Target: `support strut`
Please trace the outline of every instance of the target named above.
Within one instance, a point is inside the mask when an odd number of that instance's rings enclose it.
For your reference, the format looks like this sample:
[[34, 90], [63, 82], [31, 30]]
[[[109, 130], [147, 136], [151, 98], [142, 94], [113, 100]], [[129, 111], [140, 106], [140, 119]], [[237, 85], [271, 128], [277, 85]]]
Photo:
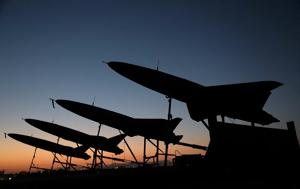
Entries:
[[[51, 167], [51, 171], [53, 171], [53, 167], [54, 167], [55, 160], [57, 157], [56, 158], [56, 153], [52, 154], [54, 155]], [[57, 145], [59, 143], [60, 137], [58, 137], [57, 140]]]
[[34, 152], [32, 160], [30, 165], [29, 172], [30, 173], [32, 168], [36, 166], [34, 166], [34, 161], [37, 149], [37, 147], [36, 147]]
[[[98, 149], [96, 148], [95, 147], [94, 151], [92, 165], [92, 169], [95, 169], [97, 165], [97, 155]], [[98, 127], [97, 137], [98, 136], [99, 136], [101, 128], [101, 122]], [[102, 161], [103, 161], [100, 156], [101, 168], [102, 166]]]
[[[172, 98], [167, 96], [168, 100], [168, 121], [171, 121], [172, 117], [171, 111], [172, 99]], [[165, 157], [164, 164], [165, 168], [167, 166], [168, 154], [168, 149], [169, 143], [165, 142]]]

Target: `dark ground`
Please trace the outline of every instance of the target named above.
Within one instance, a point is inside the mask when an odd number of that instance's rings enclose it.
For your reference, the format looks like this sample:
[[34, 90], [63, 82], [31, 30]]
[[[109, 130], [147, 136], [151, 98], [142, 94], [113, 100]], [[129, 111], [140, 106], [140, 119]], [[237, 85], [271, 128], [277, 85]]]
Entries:
[[263, 176], [247, 176], [243, 174], [233, 176], [215, 172], [205, 172], [201, 169], [183, 168], [176, 168], [170, 167], [166, 168], [146, 168], [108, 169], [93, 171], [84, 171], [74, 172], [58, 171], [50, 173], [39, 173], [19, 175], [16, 176], [10, 180], [0, 181], [0, 189], [10, 188], [14, 189], [23, 188], [33, 189], [38, 188], [44, 189], [47, 188], [85, 188], [89, 187], [100, 188], [121, 188], [166, 188], [170, 189], [175, 188], [247, 188], [251, 189], [258, 188], [289, 188], [296, 189], [300, 188], [299, 179], [284, 176], [283, 172], [281, 176], [275, 177], [271, 177], [267, 175]]

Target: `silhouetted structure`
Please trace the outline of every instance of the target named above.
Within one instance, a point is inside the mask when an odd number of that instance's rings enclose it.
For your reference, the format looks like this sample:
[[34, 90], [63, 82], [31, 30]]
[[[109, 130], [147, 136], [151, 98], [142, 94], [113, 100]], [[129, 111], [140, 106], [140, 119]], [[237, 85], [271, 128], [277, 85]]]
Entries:
[[52, 152], [54, 152], [68, 156], [73, 157], [81, 158], [86, 160], [90, 158], [90, 156], [84, 152], [90, 147], [88, 146], [81, 146], [74, 148], [71, 147], [58, 144], [45, 140], [29, 136], [18, 134], [13, 134], [11, 133], [7, 135], [14, 139], [26, 144], [39, 148]]
[[274, 81], [266, 81], [215, 86], [204, 86], [185, 79], [156, 70], [121, 62], [109, 62], [108, 65], [115, 71], [125, 77], [143, 86], [163, 94], [169, 97], [186, 103], [190, 115], [193, 120], [199, 121], [220, 115], [243, 120], [255, 123], [266, 125], [274, 122], [280, 121], [262, 109], [271, 92], [270, 91], [282, 85], [281, 83]]
[[174, 130], [182, 119], [180, 118], [175, 118], [171, 120], [159, 119], [134, 118], [111, 111], [90, 105], [68, 100], [55, 100], [58, 104], [72, 112], [81, 116], [99, 123], [100, 124], [104, 124], [106, 125], [122, 131], [129, 136], [134, 136], [139, 135], [149, 139], [157, 139], [169, 143], [178, 143], [182, 137], [182, 135], [176, 136], [173, 132]]
[[[205, 155], [193, 154], [174, 157], [174, 167], [161, 167], [151, 168], [147, 167], [134, 169], [103, 170], [101, 177], [105, 182], [111, 184], [108, 178], [114, 181], [123, 179], [124, 183], [130, 183], [131, 176], [142, 182], [149, 181], [148, 176], [159, 183], [163, 181], [165, 185], [170, 179], [173, 186], [187, 186], [191, 187], [208, 180], [212, 180], [209, 185], [217, 180], [226, 180], [235, 183], [236, 179], [246, 180], [256, 178], [262, 179], [267, 178], [276, 179], [280, 185], [275, 184], [271, 186], [286, 186], [290, 181], [295, 182], [296, 175], [294, 174], [299, 168], [300, 150], [293, 122], [287, 122], [288, 130], [260, 127], [255, 127], [255, 123], [264, 125], [280, 121], [264, 111], [263, 107], [273, 89], [280, 87], [281, 83], [273, 81], [266, 81], [226, 85], [205, 87], [196, 83], [159, 71], [125, 63], [115, 62], [108, 62], [109, 66], [122, 75], [144, 86], [161, 93], [167, 96], [169, 104], [168, 109], [168, 119], [138, 119], [90, 105], [67, 100], [55, 100], [59, 105], [79, 115], [99, 123], [98, 136], [102, 124], [121, 130], [128, 136], [144, 135], [144, 152], [143, 165], [151, 158], [157, 158], [157, 165], [159, 152], [159, 140], [164, 141], [166, 145], [165, 156], [165, 166], [167, 161], [169, 143], [178, 144], [208, 151]], [[186, 103], [192, 119], [202, 122], [209, 130], [210, 142], [208, 147], [180, 142], [182, 135], [175, 135], [174, 130], [180, 122], [181, 118], [172, 119], [171, 104], [173, 98]], [[93, 140], [81, 132], [50, 123], [27, 119], [26, 121], [40, 129], [71, 141], [76, 141], [76, 136], [86, 140], [82, 143], [90, 145]], [[251, 126], [238, 124], [225, 123], [225, 116], [251, 122]], [[158, 148], [155, 156], [146, 157], [146, 140]], [[123, 139], [137, 163], [136, 159], [128, 144], [124, 138], [124, 134], [116, 136], [118, 142]], [[89, 172], [93, 182], [98, 182], [98, 177], [93, 177], [95, 172]], [[218, 114], [222, 117], [222, 122], [217, 121]], [[109, 159], [126, 162], [125, 160], [116, 158]], [[157, 183], [151, 182], [151, 187], [156, 187]], [[156, 146], [150, 139], [157, 139]], [[76, 152], [78, 148], [69, 150]], [[243, 184], [237, 188], [244, 188]], [[57, 129], [51, 130], [54, 125]], [[120, 181], [120, 186], [125, 186]], [[41, 126], [46, 123], [47, 127]]]
[[126, 136], [125, 134], [121, 134], [110, 138], [108, 138], [101, 136], [95, 136], [86, 134], [60, 125], [43, 121], [31, 119], [25, 119], [26, 122], [35, 127], [41, 130], [67, 140], [80, 144], [104, 151], [115, 153], [116, 155], [120, 154], [124, 151], [117, 146]]
[[[76, 114], [89, 119], [97, 122], [101, 125], [102, 124], [118, 129], [122, 131], [127, 135], [132, 136], [140, 135], [140, 136], [144, 137], [144, 151], [143, 160], [144, 166], [149, 159], [146, 155], [146, 140], [152, 143], [157, 148], [156, 155], [156, 160], [158, 165], [159, 147], [159, 141], [165, 142], [166, 146], [165, 154], [165, 159], [167, 159], [168, 153], [168, 147], [169, 143], [175, 144], [179, 142], [183, 136], [181, 135], [175, 135], [174, 130], [177, 126], [181, 120], [181, 118], [176, 118], [172, 119], [169, 115], [168, 120], [164, 119], [154, 119], [138, 118], [134, 118], [111, 111], [90, 105], [72, 101], [68, 100], [56, 100], [56, 103], [69, 110]], [[136, 157], [125, 139], [124, 141], [126, 144], [132, 155], [138, 164]], [[157, 139], [157, 144], [155, 144], [149, 139]]]
[[[35, 155], [36, 155], [37, 148], [43, 149], [54, 153], [54, 158], [53, 162], [57, 162], [61, 164], [68, 171], [71, 167], [75, 169], [76, 165], [71, 163], [72, 157], [80, 158], [86, 160], [90, 158], [90, 156], [84, 152], [88, 150], [89, 146], [81, 146], [74, 148], [67, 146], [62, 145], [45, 140], [29, 136], [19, 134], [15, 134], [9, 133], [8, 136], [23, 143], [30, 145], [35, 147], [35, 149], [31, 163], [29, 168], [29, 172], [30, 172], [32, 168], [44, 170], [48, 170], [47, 168], [43, 168], [39, 167], [34, 164]], [[67, 156], [67, 158], [66, 162], [62, 162], [57, 158], [56, 153]], [[53, 163], [52, 166], [53, 168]]]
[[[284, 130], [258, 127], [253, 127], [257, 123], [264, 125], [280, 121], [263, 110], [264, 105], [270, 95], [272, 90], [282, 85], [281, 83], [274, 81], [265, 81], [214, 86], [204, 86], [185, 79], [174, 76], [160, 71], [122, 62], [108, 62], [109, 67], [123, 76], [145, 87], [166, 95], [169, 99], [173, 98], [186, 103], [191, 118], [196, 121], [201, 121], [209, 129], [210, 135], [210, 142], [207, 153], [204, 159], [205, 163], [200, 165], [207, 164], [210, 168], [205, 170], [213, 173], [228, 173], [231, 175], [247, 174], [245, 175], [257, 174], [261, 175], [266, 174], [275, 174], [279, 171], [290, 172], [294, 166], [299, 167], [298, 160], [300, 151], [296, 136], [295, 130], [291, 123], [288, 124], [288, 130]], [[224, 116], [251, 122], [252, 127], [243, 125], [224, 123]], [[216, 122], [219, 114], [222, 118], [222, 122]], [[187, 155], [181, 158], [187, 159]], [[180, 161], [180, 157], [177, 157], [177, 161]], [[204, 118], [208, 120], [206, 124]]]

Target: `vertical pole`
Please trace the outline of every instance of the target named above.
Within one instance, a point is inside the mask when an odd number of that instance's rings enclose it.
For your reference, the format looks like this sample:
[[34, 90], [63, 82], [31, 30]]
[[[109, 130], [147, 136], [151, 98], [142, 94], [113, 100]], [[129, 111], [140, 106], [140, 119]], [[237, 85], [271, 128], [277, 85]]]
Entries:
[[209, 128], [212, 128], [216, 126], [217, 124], [217, 117], [208, 117], [208, 124]]
[[37, 147], [36, 147], [34, 152], [32, 160], [30, 165], [29, 172], [30, 174], [31, 171], [32, 166], [33, 167], [35, 157], [37, 149]]
[[95, 169], [96, 167], [97, 161], [96, 157], [97, 159], [97, 153], [98, 149], [96, 148], [95, 147], [94, 151], [92, 165], [92, 169]]
[[66, 166], [65, 169], [67, 172], [68, 168], [68, 162], [69, 156], [67, 156], [66, 163], [65, 162]]
[[168, 104], [169, 102], [168, 111], [168, 120], [171, 120], [172, 118], [171, 110], [172, 98], [168, 97]]
[[[171, 97], [167, 97], [168, 99], [168, 120], [169, 122], [172, 118], [171, 109], [172, 99]], [[166, 145], [165, 151], [165, 155], [164, 166], [167, 167], [168, 153], [168, 147], [169, 143], [165, 142], [165, 147]]]
[[98, 136], [99, 136], [101, 128], [101, 122], [98, 127], [97, 137]]
[[101, 150], [101, 158], [100, 156], [101, 161], [100, 168], [103, 169], [103, 162], [104, 164], [103, 159], [103, 150]]
[[291, 139], [293, 142], [296, 148], [299, 149], [299, 144], [296, 131], [295, 126], [295, 125], [294, 121], [290, 121], [286, 123], [287, 125], [287, 126]]
[[69, 170], [72, 168], [70, 167], [74, 168], [72, 165], [72, 156], [70, 156], [69, 163]]
[[146, 160], [146, 139], [144, 136], [144, 146], [143, 159], [143, 165], [145, 168]]
[[[92, 169], [95, 169], [97, 165], [97, 153], [98, 149], [96, 148], [95, 147], [94, 151], [92, 165]], [[98, 136], [99, 136], [101, 128], [101, 122], [98, 127], [97, 137]], [[101, 163], [102, 165], [102, 161], [101, 159]]]
[[164, 166], [167, 167], [168, 153], [168, 145], [170, 144], [166, 143], [165, 144], [165, 157]]
[[156, 148], [157, 146], [156, 151], [156, 166], [159, 166], [159, 140], [157, 140], [157, 144]]
[[[56, 153], [52, 154], [54, 155], [51, 168], [51, 171], [53, 171], [54, 164], [56, 160]], [[60, 137], [58, 137], [57, 140], [57, 145], [59, 143]]]

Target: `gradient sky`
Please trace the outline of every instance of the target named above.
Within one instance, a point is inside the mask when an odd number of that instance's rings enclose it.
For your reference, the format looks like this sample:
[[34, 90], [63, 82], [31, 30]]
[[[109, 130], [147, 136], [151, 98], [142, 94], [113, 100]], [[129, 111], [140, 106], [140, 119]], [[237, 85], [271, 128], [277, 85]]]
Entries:
[[[97, 134], [97, 123], [87, 120], [59, 107], [52, 108], [49, 98], [73, 100], [91, 104], [95, 96], [95, 105], [134, 117], [159, 118], [167, 118], [167, 101], [164, 96], [141, 86], [117, 74], [100, 61], [122, 61], [155, 69], [159, 60], [159, 70], [205, 85], [214, 85], [267, 80], [275, 80], [285, 84], [273, 91], [264, 109], [282, 121], [269, 126], [286, 129], [286, 121], [295, 120], [299, 139], [300, 109], [300, 5], [299, 1], [235, 1], [209, 0], [205, 1], [169, 0], [88, 1], [38, 0], [0, 0], [0, 132], [25, 134], [53, 141], [57, 138], [28, 125], [21, 118], [33, 118], [58, 123], [91, 134]], [[27, 170], [34, 148], [7, 137], [0, 136], [0, 170], [13, 171]], [[184, 119], [175, 130], [176, 134], [184, 134], [183, 141], [207, 146], [209, 139], [208, 132], [203, 125], [190, 119], [185, 104], [174, 100], [173, 107], [173, 117], [180, 117]], [[142, 137], [127, 138], [140, 158], [142, 150]], [[40, 165], [49, 167], [51, 157], [50, 153], [42, 152], [38, 160]], [[113, 136], [119, 132], [104, 126], [101, 134], [107, 137]], [[176, 149], [183, 153], [204, 153], [193, 149], [171, 147], [172, 153]], [[122, 155], [130, 158], [128, 150]]]

